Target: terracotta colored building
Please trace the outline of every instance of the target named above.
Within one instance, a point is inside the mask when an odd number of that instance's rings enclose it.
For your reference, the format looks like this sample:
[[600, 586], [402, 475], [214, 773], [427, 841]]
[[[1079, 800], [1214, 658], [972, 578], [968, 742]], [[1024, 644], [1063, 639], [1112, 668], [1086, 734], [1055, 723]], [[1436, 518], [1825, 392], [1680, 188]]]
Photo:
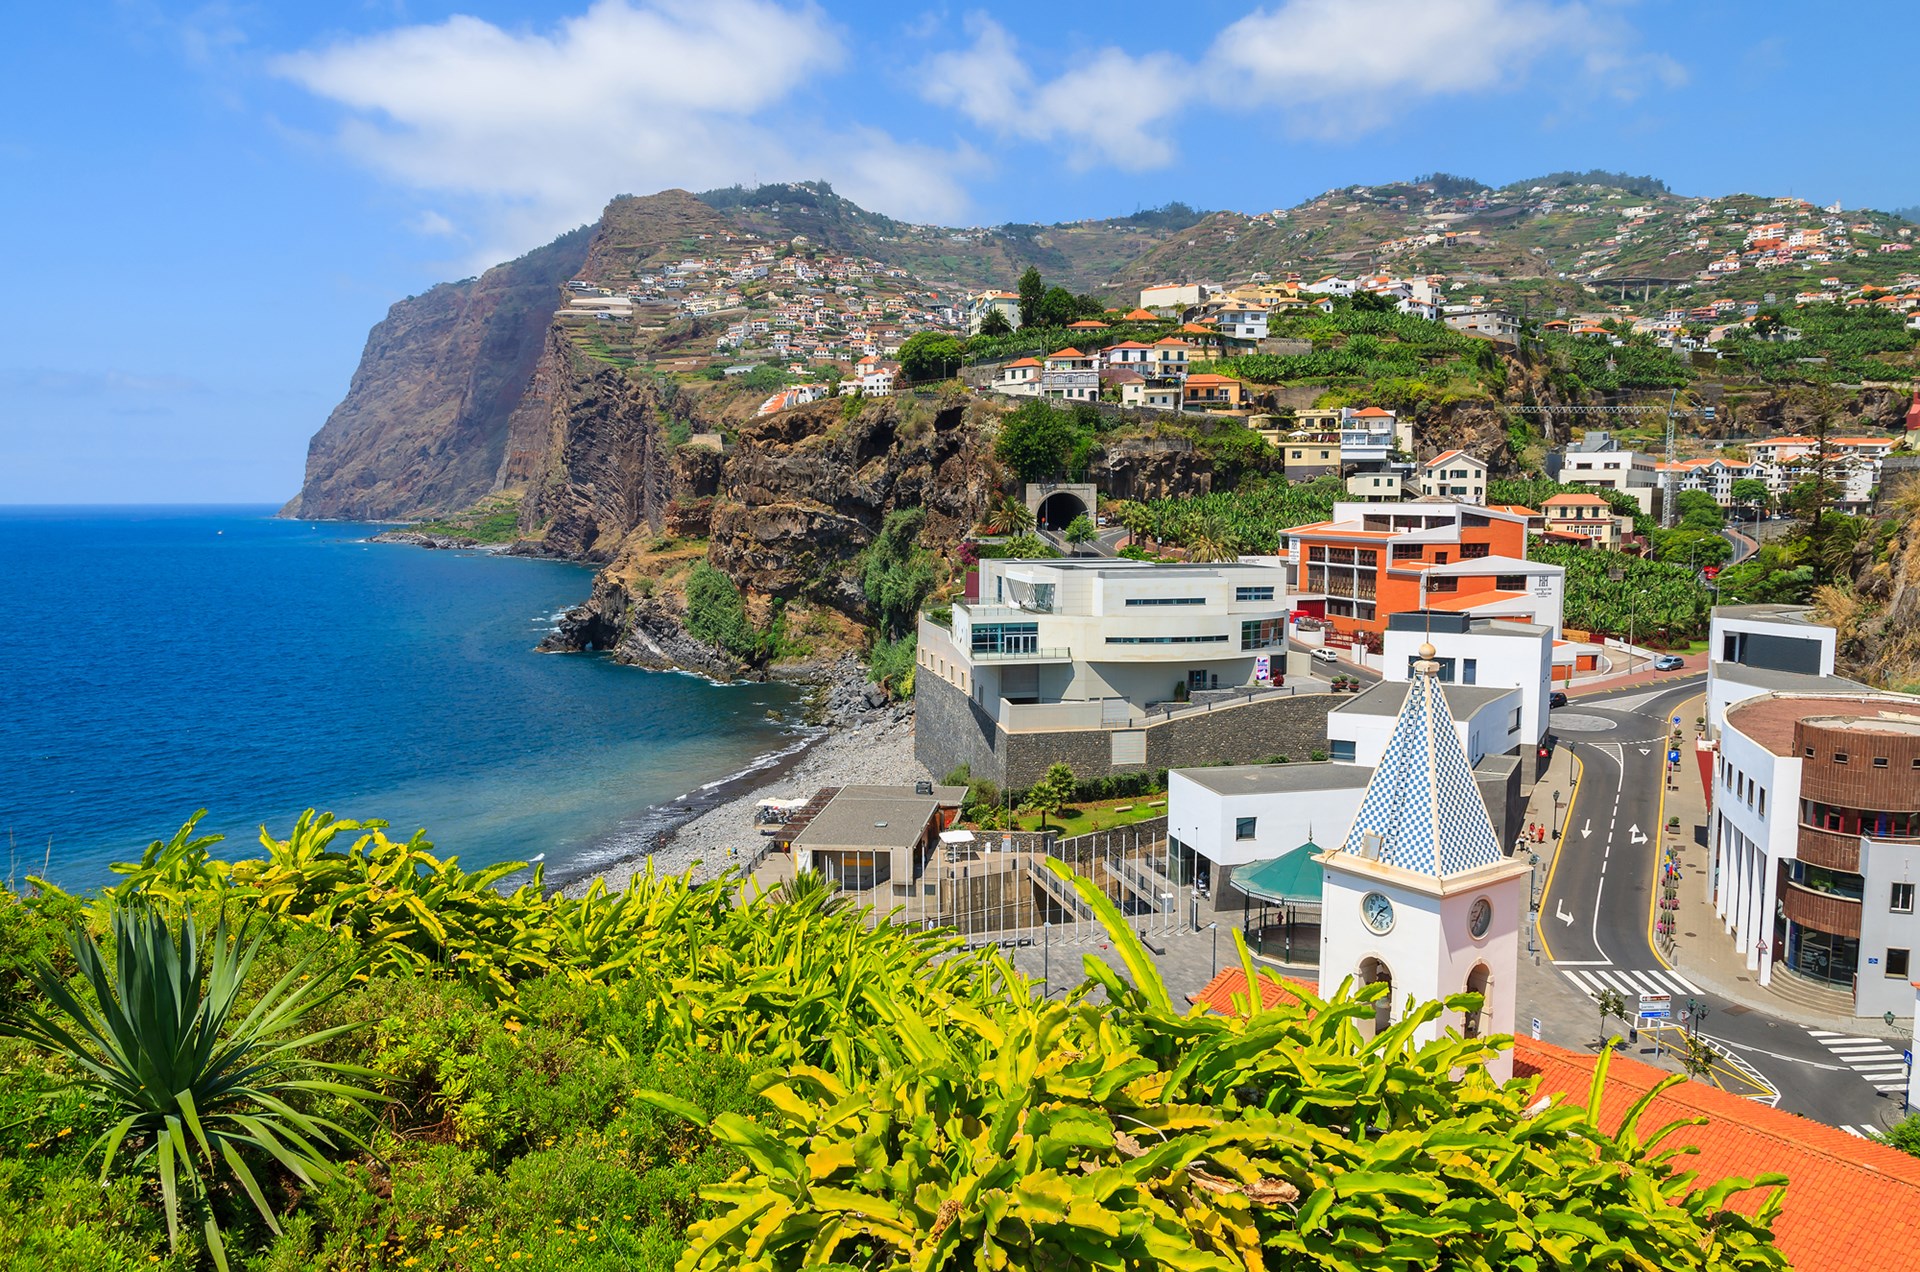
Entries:
[[1291, 554], [1300, 592], [1341, 634], [1383, 634], [1390, 614], [1424, 609], [1451, 610], [1492, 618], [1511, 618], [1547, 626], [1558, 638], [1562, 624], [1564, 569], [1526, 559], [1527, 518], [1521, 514], [1439, 500], [1397, 503], [1336, 502], [1330, 521], [1292, 528], [1282, 554]]

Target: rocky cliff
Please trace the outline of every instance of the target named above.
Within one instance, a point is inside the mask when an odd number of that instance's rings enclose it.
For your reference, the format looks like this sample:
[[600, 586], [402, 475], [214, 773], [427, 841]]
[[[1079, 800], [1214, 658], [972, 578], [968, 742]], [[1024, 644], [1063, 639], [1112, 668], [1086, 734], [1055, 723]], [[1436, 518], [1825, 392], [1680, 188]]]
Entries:
[[583, 228], [469, 281], [441, 285], [394, 305], [370, 334], [346, 396], [310, 442], [302, 490], [283, 509], [289, 516], [373, 520], [440, 515], [463, 508], [495, 487], [507, 446], [509, 421], [542, 354], [558, 291], [586, 258], [591, 234]]

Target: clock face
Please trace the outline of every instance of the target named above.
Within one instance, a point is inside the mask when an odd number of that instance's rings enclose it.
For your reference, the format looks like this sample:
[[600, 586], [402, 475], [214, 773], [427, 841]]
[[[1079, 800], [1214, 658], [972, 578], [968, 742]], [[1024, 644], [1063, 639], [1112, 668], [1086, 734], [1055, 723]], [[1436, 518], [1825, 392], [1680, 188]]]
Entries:
[[1363, 919], [1370, 930], [1379, 935], [1383, 935], [1390, 931], [1394, 924], [1394, 912], [1391, 900], [1380, 892], [1371, 892], [1362, 897], [1361, 906]]
[[1473, 901], [1469, 911], [1469, 927], [1471, 935], [1476, 938], [1484, 937], [1489, 929], [1492, 916], [1492, 908], [1490, 900], [1484, 896]]

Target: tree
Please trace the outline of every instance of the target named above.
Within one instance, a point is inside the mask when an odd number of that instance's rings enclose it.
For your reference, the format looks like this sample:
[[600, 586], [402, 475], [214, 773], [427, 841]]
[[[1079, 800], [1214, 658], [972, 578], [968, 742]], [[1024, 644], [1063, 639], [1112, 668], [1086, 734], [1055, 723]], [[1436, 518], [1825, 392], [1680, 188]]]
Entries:
[[1071, 521], [1064, 531], [1064, 538], [1069, 544], [1077, 547], [1093, 541], [1097, 538], [1097, 531], [1093, 522], [1085, 513], [1081, 513]]
[[1612, 1019], [1619, 1019], [1624, 1022], [1627, 1018], [1625, 1000], [1619, 992], [1610, 988], [1603, 988], [1595, 994], [1595, 1002], [1600, 1014], [1600, 1045], [1604, 1048], [1608, 1041], [1607, 1020]]
[[1004, 556], [1011, 558], [1028, 559], [1037, 559], [1058, 556], [1040, 538], [1029, 532], [1014, 535], [1002, 545]]
[[1045, 327], [1064, 327], [1077, 320], [1080, 311], [1073, 295], [1063, 287], [1055, 286], [1045, 290], [1036, 307], [1036, 314], [1039, 325]]
[[1038, 267], [1030, 265], [1022, 274], [1017, 285], [1022, 326], [1031, 326], [1036, 323], [1040, 304], [1045, 291], [1044, 281]]
[[1715, 531], [1725, 526], [1725, 513], [1709, 493], [1699, 490], [1686, 490], [1680, 492], [1675, 502], [1678, 523], [1682, 528]]
[[1738, 478], [1731, 485], [1731, 498], [1735, 504], [1754, 509], [1764, 510], [1770, 502], [1771, 493], [1765, 481], [1753, 478]]
[[1050, 765], [1043, 777], [1028, 792], [1024, 802], [1026, 807], [1041, 814], [1041, 831], [1049, 830], [1048, 819], [1057, 814], [1073, 799], [1077, 785], [1077, 780], [1072, 770], [1066, 763], [1057, 761]]
[[959, 339], [947, 332], [924, 331], [910, 336], [900, 347], [899, 358], [905, 378], [911, 382], [945, 378], [955, 373], [963, 357], [964, 347]]
[[1011, 467], [1023, 481], [1036, 481], [1060, 477], [1082, 439], [1070, 416], [1037, 399], [1025, 404], [1003, 419], [995, 446], [995, 455]]
[[1879, 1137], [1886, 1144], [1910, 1155], [1920, 1157], [1920, 1113], [1911, 1113]]
[[115, 954], [111, 966], [84, 926], [75, 925], [68, 940], [85, 991], [75, 994], [65, 974], [44, 961], [30, 970], [49, 1011], [24, 1009], [0, 1022], [0, 1036], [18, 1039], [62, 1062], [78, 1085], [118, 1120], [93, 1145], [104, 1152], [102, 1179], [112, 1172], [123, 1146], [139, 1146], [130, 1163], [158, 1175], [170, 1241], [178, 1249], [180, 1201], [195, 1209], [214, 1262], [224, 1271], [227, 1257], [213, 1206], [215, 1174], [229, 1175], [276, 1234], [281, 1228], [246, 1157], [277, 1162], [311, 1191], [337, 1175], [325, 1152], [336, 1148], [335, 1137], [366, 1147], [336, 1122], [295, 1108], [313, 1091], [323, 1091], [360, 1114], [379, 1095], [338, 1079], [377, 1076], [352, 1065], [310, 1058], [308, 1051], [353, 1029], [349, 1024], [306, 1032], [306, 1016], [350, 986], [349, 967], [320, 968], [318, 947], [251, 1003], [243, 1003], [243, 990], [265, 932], [245, 943], [219, 920], [206, 958], [191, 915], [174, 927], [150, 902], [134, 900], [117, 905], [109, 922]]
[[1010, 321], [1002, 310], [996, 307], [991, 309], [982, 320], [977, 334], [981, 336], [994, 337], [1009, 335], [1014, 329]]
[[1370, 291], [1357, 291], [1350, 298], [1349, 302], [1352, 309], [1359, 312], [1389, 312], [1397, 309], [1396, 302], [1387, 296]]
[[1023, 533], [1032, 529], [1035, 523], [1034, 512], [1019, 498], [1009, 495], [1001, 498], [989, 512], [985, 524], [989, 532], [1002, 535]]
[[900, 508], [888, 514], [878, 535], [861, 555], [862, 589], [882, 640], [897, 641], [912, 633], [920, 606], [937, 582], [933, 556], [916, 542], [927, 515], [923, 507]]

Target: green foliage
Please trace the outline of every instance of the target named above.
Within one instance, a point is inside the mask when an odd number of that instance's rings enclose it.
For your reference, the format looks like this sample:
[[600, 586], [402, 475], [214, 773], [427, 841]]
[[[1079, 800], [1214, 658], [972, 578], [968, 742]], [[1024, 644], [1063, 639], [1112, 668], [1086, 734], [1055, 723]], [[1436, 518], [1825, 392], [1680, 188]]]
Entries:
[[985, 520], [985, 529], [992, 534], [1020, 534], [1031, 530], [1035, 523], [1034, 513], [1021, 498], [1009, 495], [1000, 498], [989, 512]]
[[[1598, 548], [1534, 542], [1529, 544], [1529, 558], [1562, 566], [1566, 569], [1564, 622], [1569, 627], [1640, 640], [1661, 640], [1670, 645], [1698, 639], [1706, 633], [1712, 596], [1683, 562], [1675, 564]], [[1623, 575], [1613, 580], [1612, 571]]]
[[[1755, 333], [1745, 329], [1730, 331], [1720, 345], [1723, 355], [1737, 360], [1768, 383], [1802, 383], [1829, 384], [1911, 377], [1917, 336], [1905, 327], [1902, 315], [1875, 305], [1852, 306], [1835, 304], [1805, 306], [1785, 315], [1765, 310], [1760, 317], [1775, 326], [1783, 322], [1801, 333], [1801, 340], [1774, 342], [1756, 338]], [[1907, 355], [1898, 366], [1885, 355]]]
[[868, 677], [871, 682], [881, 685], [896, 698], [911, 697], [917, 645], [917, 634], [909, 633], [896, 639], [877, 639], [868, 655]]
[[988, 339], [1008, 336], [1014, 334], [1014, 327], [1004, 313], [996, 308], [988, 312], [982, 320], [977, 335]]
[[1485, 395], [1487, 376], [1498, 373], [1499, 356], [1489, 343], [1428, 320], [1399, 313], [1391, 307], [1357, 306], [1349, 300], [1329, 314], [1288, 315], [1272, 324], [1274, 335], [1313, 341], [1312, 353], [1292, 355], [1256, 354], [1225, 358], [1207, 368], [1253, 383], [1350, 382], [1365, 389], [1370, 401], [1383, 401], [1382, 384], [1393, 381], [1401, 398], [1435, 401]]
[[1070, 412], [1057, 409], [1044, 400], [1035, 399], [1025, 403], [1002, 419], [995, 443], [995, 456], [1010, 467], [1022, 481], [1037, 481], [1058, 478], [1067, 474], [1078, 456], [1084, 467], [1084, 454], [1091, 445], [1091, 431]]
[[[906, 1000], [900, 1008], [901, 1055], [877, 1078], [857, 1082], [827, 1070], [769, 1074], [757, 1084], [773, 1112], [766, 1117], [711, 1117], [664, 1093], [644, 1097], [707, 1127], [752, 1163], [729, 1185], [706, 1192], [724, 1211], [694, 1225], [682, 1269], [913, 1268], [1307, 1269], [1572, 1267], [1611, 1264], [1723, 1271], [1785, 1267], [1769, 1236], [1786, 1180], [1777, 1175], [1692, 1189], [1657, 1148], [1673, 1128], [1642, 1130], [1643, 1099], [1609, 1136], [1581, 1108], [1563, 1103], [1534, 1112], [1530, 1084], [1494, 1085], [1484, 1067], [1507, 1039], [1459, 1036], [1419, 1044], [1414, 1033], [1443, 1014], [1479, 1010], [1475, 994], [1407, 1008], [1401, 1021], [1370, 1037], [1382, 984], [1265, 1010], [1251, 989], [1234, 1016], [1176, 1009], [1147, 952], [1104, 892], [1078, 877], [1072, 883], [1105, 923], [1127, 975], [1087, 957], [1088, 986], [1106, 998], [1002, 998], [951, 1021]], [[1726, 1206], [1737, 1191], [1769, 1189], [1751, 1218]], [[1236, 946], [1250, 986], [1261, 975], [1236, 932]], [[1607, 1066], [1603, 1056], [1588, 1100], [1596, 1105]]]
[[1753, 478], [1737, 478], [1731, 484], [1730, 493], [1732, 500], [1738, 505], [1750, 508], [1765, 509], [1771, 501], [1771, 491], [1764, 481]]
[[1882, 1142], [1912, 1156], [1920, 1157], [1920, 1113], [1910, 1113], [1879, 1137]]
[[1063, 536], [1069, 544], [1082, 545], [1094, 541], [1099, 535], [1093, 522], [1084, 512], [1075, 516], [1063, 532]]
[[519, 497], [514, 495], [489, 496], [472, 507], [444, 518], [420, 523], [407, 528], [420, 533], [471, 539], [479, 543], [488, 544], [513, 542], [520, 537], [519, 520]]
[[743, 595], [730, 577], [703, 560], [694, 565], [686, 585], [686, 629], [691, 635], [744, 661], [754, 661], [766, 652], [766, 642], [746, 617]]
[[1041, 780], [1026, 792], [1023, 806], [1042, 815], [1042, 829], [1046, 828], [1046, 818], [1055, 815], [1073, 799], [1078, 783], [1072, 770], [1066, 763], [1057, 761], [1049, 766]]
[[937, 582], [935, 558], [916, 541], [927, 516], [923, 507], [901, 508], [887, 514], [879, 534], [860, 556], [860, 563], [863, 594], [882, 638], [896, 641], [913, 633], [920, 606]]
[[1272, 553], [1277, 549], [1278, 537], [1293, 526], [1325, 520], [1335, 500], [1345, 496], [1339, 477], [1327, 476], [1302, 483], [1289, 483], [1279, 477], [1254, 478], [1232, 491], [1215, 491], [1203, 496], [1160, 499], [1136, 505], [1138, 526], [1129, 526], [1137, 535], [1187, 547], [1232, 548], [1247, 552]]
[[1680, 491], [1675, 501], [1675, 508], [1680, 526], [1685, 529], [1701, 531], [1716, 531], [1725, 526], [1725, 513], [1709, 493], [1698, 490]]
[[772, 392], [784, 387], [789, 383], [789, 375], [779, 367], [769, 363], [756, 366], [751, 370], [731, 378], [730, 383], [757, 392]]
[[342, 970], [317, 967], [318, 949], [285, 973], [241, 1015], [241, 998], [264, 935], [230, 937], [223, 917], [204, 959], [196, 923], [189, 915], [174, 926], [153, 906], [135, 901], [112, 910], [112, 964], [83, 927], [72, 929], [71, 948], [84, 989], [77, 994], [49, 961], [33, 968], [44, 1008], [23, 1008], [0, 1022], [0, 1036], [22, 1040], [76, 1072], [75, 1081], [115, 1119], [88, 1150], [102, 1152], [101, 1180], [111, 1177], [128, 1149], [127, 1166], [157, 1175], [172, 1246], [179, 1249], [181, 1202], [197, 1215], [210, 1254], [223, 1271], [228, 1265], [214, 1202], [217, 1179], [243, 1189], [265, 1224], [279, 1229], [254, 1167], [274, 1161], [310, 1189], [334, 1178], [331, 1154], [355, 1138], [330, 1118], [294, 1107], [320, 1095], [356, 1109], [376, 1093], [336, 1079], [377, 1077], [362, 1067], [317, 1059], [308, 1053], [352, 1027], [306, 1031], [306, 1017], [342, 989]]
[[1001, 543], [982, 545], [981, 550], [982, 557], [1026, 559], [1043, 559], [1056, 558], [1062, 555], [1030, 531], [1010, 537]]
[[1732, 544], [1718, 532], [1683, 526], [1677, 529], [1656, 529], [1651, 537], [1654, 556], [1664, 562], [1690, 566], [1694, 568], [1720, 564], [1729, 558], [1732, 552]]
[[963, 360], [965, 350], [961, 340], [949, 333], [934, 331], [923, 331], [908, 337], [900, 346], [899, 357], [904, 377], [911, 382], [945, 378], [955, 373]]
[[1023, 273], [1018, 281], [1017, 288], [1022, 327], [1034, 326], [1039, 320], [1039, 308], [1045, 292], [1045, 283], [1038, 268], [1030, 265]]
[[1569, 380], [1572, 388], [1599, 393], [1627, 390], [1654, 390], [1686, 387], [1695, 378], [1690, 364], [1656, 344], [1648, 334], [1626, 335], [1621, 347], [1594, 336], [1573, 336], [1553, 331], [1541, 337], [1555, 368]]

